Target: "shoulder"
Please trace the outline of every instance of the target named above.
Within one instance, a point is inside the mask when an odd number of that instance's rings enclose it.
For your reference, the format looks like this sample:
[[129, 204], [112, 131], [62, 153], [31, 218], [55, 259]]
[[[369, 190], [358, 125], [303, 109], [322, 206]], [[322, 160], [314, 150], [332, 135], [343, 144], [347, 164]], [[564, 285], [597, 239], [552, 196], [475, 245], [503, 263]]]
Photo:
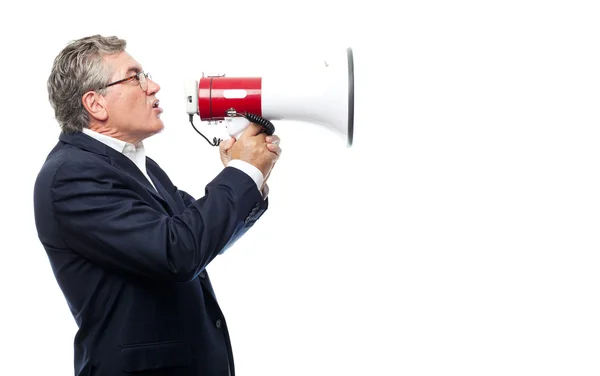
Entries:
[[85, 190], [91, 181], [97, 180], [92, 175], [97, 174], [101, 165], [105, 165], [109, 166], [110, 162], [102, 162], [103, 156], [99, 155], [67, 145], [59, 145], [50, 152], [41, 167], [35, 179], [33, 189], [34, 207], [37, 215], [49, 211], [54, 200], [54, 196], [57, 191], [66, 194], [72, 193], [72, 189], [78, 186], [80, 190]]
[[82, 166], [97, 165], [101, 162], [105, 162], [110, 164], [110, 159], [105, 155], [101, 155], [68, 145], [60, 148], [55, 148], [53, 151], [49, 153], [40, 170], [40, 174], [49, 173], [58, 169], [65, 165], [70, 166]]
[[48, 155], [41, 167], [37, 175], [35, 182], [36, 189], [43, 188], [50, 188], [54, 183], [57, 177], [74, 176], [86, 176], [92, 174], [96, 174], [104, 168], [107, 170], [111, 169], [110, 159], [106, 155], [101, 155], [68, 145], [63, 145], [54, 148]]

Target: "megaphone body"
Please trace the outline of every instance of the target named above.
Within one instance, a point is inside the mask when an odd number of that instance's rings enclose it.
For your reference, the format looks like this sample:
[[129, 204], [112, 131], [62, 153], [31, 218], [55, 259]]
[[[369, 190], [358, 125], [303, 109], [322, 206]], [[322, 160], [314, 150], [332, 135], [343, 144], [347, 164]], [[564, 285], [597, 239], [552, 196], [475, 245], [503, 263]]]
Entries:
[[343, 138], [349, 147], [353, 144], [354, 121], [354, 66], [352, 49], [348, 47], [342, 63], [335, 60], [329, 62], [325, 61], [322, 67], [315, 69], [308, 69], [297, 72], [274, 73], [256, 77], [227, 77], [223, 74], [203, 76], [199, 81], [189, 80], [185, 86], [186, 112], [191, 116], [198, 115], [202, 121], [224, 122], [231, 137], [238, 138], [251, 121], [260, 123], [263, 119], [267, 125], [272, 120], [291, 120], [308, 122], [324, 126]]

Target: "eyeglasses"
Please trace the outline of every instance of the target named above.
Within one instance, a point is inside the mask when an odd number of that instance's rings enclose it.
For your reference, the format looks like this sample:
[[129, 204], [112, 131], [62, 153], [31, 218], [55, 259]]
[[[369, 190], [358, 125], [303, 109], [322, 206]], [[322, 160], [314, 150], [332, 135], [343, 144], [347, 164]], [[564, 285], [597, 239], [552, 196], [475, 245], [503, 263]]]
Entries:
[[148, 85], [148, 80], [146, 79], [151, 79], [151, 77], [149, 73], [144, 72], [140, 72], [134, 75], [111, 83], [99, 89], [102, 89], [118, 84], [131, 81], [132, 80], [137, 79], [139, 82], [140, 86], [143, 91], [147, 91]]

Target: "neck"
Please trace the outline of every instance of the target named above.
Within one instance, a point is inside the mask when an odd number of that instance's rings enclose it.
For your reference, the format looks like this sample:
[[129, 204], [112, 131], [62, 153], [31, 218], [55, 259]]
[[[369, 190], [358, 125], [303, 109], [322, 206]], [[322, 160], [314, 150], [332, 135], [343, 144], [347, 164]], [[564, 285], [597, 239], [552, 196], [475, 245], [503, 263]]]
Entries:
[[90, 124], [89, 129], [98, 133], [126, 142], [136, 145], [144, 139], [138, 135], [127, 134], [120, 131], [114, 128], [102, 125], [96, 124]]

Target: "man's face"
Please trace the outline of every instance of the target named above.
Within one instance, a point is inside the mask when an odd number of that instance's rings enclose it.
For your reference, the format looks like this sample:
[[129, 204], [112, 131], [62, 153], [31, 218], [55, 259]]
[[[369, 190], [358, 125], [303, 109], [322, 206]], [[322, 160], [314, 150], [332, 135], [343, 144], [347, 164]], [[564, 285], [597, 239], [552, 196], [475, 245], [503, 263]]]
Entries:
[[[139, 80], [135, 79], [108, 87], [105, 97], [108, 115], [107, 124], [111, 128], [116, 129], [120, 134], [124, 134], [133, 139], [140, 141], [161, 131], [165, 127], [160, 117], [162, 110], [157, 103], [156, 93], [160, 90], [160, 86], [148, 78], [147, 83], [147, 91], [142, 91]], [[104, 57], [105, 61], [113, 75], [110, 82], [124, 79], [142, 71], [142, 67], [126, 51], [121, 53]]]

